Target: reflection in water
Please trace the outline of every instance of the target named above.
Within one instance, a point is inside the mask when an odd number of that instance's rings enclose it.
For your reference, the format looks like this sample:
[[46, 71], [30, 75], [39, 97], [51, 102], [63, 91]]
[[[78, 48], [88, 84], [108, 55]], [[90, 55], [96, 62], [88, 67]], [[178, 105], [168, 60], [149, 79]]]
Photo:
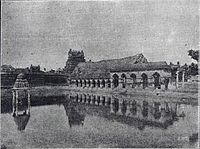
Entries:
[[17, 127], [17, 129], [21, 131], [24, 130], [25, 130], [26, 127], [30, 117], [30, 114], [27, 114], [25, 111], [23, 114], [17, 115], [13, 115], [15, 123], [16, 123]]
[[17, 126], [17, 129], [21, 131], [24, 130], [25, 130], [26, 127], [30, 117], [30, 92], [29, 92], [26, 90], [13, 90], [12, 113], [14, 120]]
[[[163, 102], [164, 103], [158, 102], [148, 102], [145, 100], [141, 101], [137, 100], [133, 100], [129, 101], [125, 99], [122, 99], [111, 96], [103, 95], [86, 94], [76, 93], [75, 95], [71, 95], [69, 100], [74, 102], [73, 106], [77, 107], [81, 106], [77, 103], [79, 103], [83, 105], [92, 107], [93, 105], [98, 111], [98, 116], [102, 116], [108, 119], [113, 120], [130, 125], [137, 125], [137, 127], [141, 130], [145, 128], [145, 125], [147, 125], [164, 128], [165, 129], [170, 125], [172, 125], [174, 121], [178, 120], [177, 109], [177, 104], [173, 104], [169, 105], [169, 103]], [[92, 113], [93, 115], [92, 108], [86, 108], [89, 112], [86, 114]], [[105, 112], [105, 108], [106, 108], [108, 112], [106, 114]], [[68, 108], [70, 107], [66, 108], [64, 109], [70, 109]], [[74, 113], [76, 113], [75, 111], [74, 109]]]
[[69, 101], [69, 102], [64, 103], [63, 105], [65, 109], [66, 113], [66, 114], [68, 117], [69, 126], [71, 127], [75, 125], [81, 125], [83, 126], [85, 118], [85, 115], [84, 115], [80, 113], [79, 112], [76, 108], [76, 105], [75, 105]]
[[[183, 113], [179, 114], [177, 103], [175, 104], [164, 102], [151, 102], [144, 100], [143, 101], [139, 100], [129, 100], [117, 98], [110, 95], [100, 95], [75, 93], [69, 95], [66, 101], [62, 103], [65, 109], [68, 120], [69, 126], [71, 127], [75, 125], [83, 125], [86, 115], [91, 114], [101, 116], [110, 120], [114, 120], [122, 123], [137, 127], [138, 129], [143, 130], [147, 125], [166, 129], [170, 125], [172, 125], [174, 121], [178, 120], [179, 116]], [[13, 98], [13, 114], [14, 120], [18, 127], [18, 130], [24, 130], [27, 124], [30, 117], [30, 101], [25, 98], [17, 98]], [[84, 107], [88, 107], [85, 110]]]
[[[144, 140], [149, 138], [143, 135], [148, 132], [154, 138], [160, 136], [155, 132], [161, 132], [165, 133], [172, 132], [177, 129], [175, 141], [177, 137], [181, 137], [185, 135], [190, 136], [189, 140], [195, 140], [197, 135], [196, 134], [192, 135], [195, 131], [187, 132], [186, 131], [191, 128], [183, 127], [187, 130], [178, 130], [182, 125], [184, 126], [188, 117], [187, 109], [176, 103], [165, 102], [149, 99], [127, 99], [123, 95], [120, 99], [112, 95], [97, 95], [90, 93], [75, 93], [62, 97], [47, 97], [37, 98], [31, 95], [31, 106], [37, 106], [60, 103], [64, 107], [52, 106], [50, 109], [41, 107], [33, 108], [31, 112], [32, 120], [30, 116], [30, 102], [28, 102], [27, 98], [13, 98], [13, 104], [10, 104], [10, 111], [14, 115], [9, 119], [13, 122], [13, 117], [17, 129], [21, 131], [26, 129], [25, 133], [29, 134], [30, 130], [41, 131], [45, 132], [44, 135], [45, 140], [49, 133], [56, 134], [61, 131], [63, 135], [67, 135], [69, 131], [73, 141], [74, 134], [78, 134], [80, 138], [86, 141], [91, 139], [80, 137], [88, 137], [83, 135], [90, 132], [91, 128], [95, 130], [94, 134], [95, 138], [98, 134], [101, 138], [112, 139], [118, 141], [114, 136], [118, 135], [125, 138], [122, 134], [128, 136], [127, 141], [134, 142], [130, 139], [135, 137], [139, 140], [141, 136]], [[182, 119], [174, 125], [172, 124], [182, 116], [184, 111], [186, 111], [187, 116], [184, 121]], [[74, 127], [74, 126], [81, 128], [76, 131], [65, 126]], [[48, 128], [42, 129], [44, 124], [49, 127], [52, 132], [49, 132]], [[46, 122], [38, 120], [42, 116]], [[168, 131], [162, 131], [162, 129], [168, 129]], [[47, 114], [48, 119], [43, 117]], [[25, 93], [23, 97], [28, 97]], [[40, 112], [45, 110], [45, 114]], [[6, 113], [4, 117], [9, 117]], [[107, 133], [111, 134], [107, 138]], [[38, 133], [34, 133], [37, 137]], [[29, 129], [26, 128], [29, 124]], [[37, 127], [41, 125], [40, 129]], [[51, 110], [55, 108], [57, 110]], [[149, 129], [145, 128], [152, 127]], [[54, 122], [54, 117], [56, 121]], [[104, 129], [105, 127], [109, 129]]]

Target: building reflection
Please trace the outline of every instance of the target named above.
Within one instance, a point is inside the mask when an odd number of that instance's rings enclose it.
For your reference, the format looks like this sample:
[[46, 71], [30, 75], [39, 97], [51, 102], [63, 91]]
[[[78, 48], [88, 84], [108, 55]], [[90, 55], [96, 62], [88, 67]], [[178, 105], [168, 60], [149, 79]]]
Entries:
[[178, 105], [175, 103], [161, 102], [155, 101], [139, 100], [131, 99], [133, 100], [120, 98], [110, 95], [109, 96], [105, 95], [86, 94], [80, 93], [74, 93], [69, 97], [71, 102], [72, 100], [74, 104], [74, 106], [79, 107], [79, 112], [81, 111], [81, 107], [87, 106], [87, 110], [88, 111], [82, 110], [85, 111], [85, 115], [95, 115], [104, 117], [110, 120], [114, 120], [119, 122], [122, 123], [135, 126], [139, 129], [142, 130], [148, 125], [149, 126], [153, 126], [162, 128], [166, 129], [166, 128], [174, 123], [174, 121], [178, 120], [179, 115], [177, 109]]
[[[62, 104], [64, 107], [66, 114], [68, 118], [68, 123], [70, 127], [77, 125], [79, 126], [83, 126], [86, 115], [91, 115], [105, 118], [111, 121], [114, 121], [132, 126], [142, 130], [147, 126], [151, 126], [155, 127], [164, 128], [165, 129], [179, 119], [183, 114], [184, 110], [181, 111], [179, 107], [180, 107], [177, 103], [161, 102], [156, 101], [152, 100], [145, 100], [133, 99], [119, 98], [112, 95], [101, 95], [81, 93], [74, 93], [68, 95]], [[30, 92], [24, 91], [20, 91], [21, 93], [13, 93], [12, 115], [17, 126], [18, 130], [25, 130], [29, 120], [30, 116]], [[36, 104], [32, 106], [40, 105], [41, 104]], [[48, 99], [49, 102], [52, 99]]]
[[85, 115], [79, 112], [77, 108], [76, 110], [76, 105], [69, 101], [63, 104], [63, 105], [65, 109], [67, 117], [68, 117], [68, 122], [70, 127], [77, 125], [82, 125], [82, 126], [84, 125]]

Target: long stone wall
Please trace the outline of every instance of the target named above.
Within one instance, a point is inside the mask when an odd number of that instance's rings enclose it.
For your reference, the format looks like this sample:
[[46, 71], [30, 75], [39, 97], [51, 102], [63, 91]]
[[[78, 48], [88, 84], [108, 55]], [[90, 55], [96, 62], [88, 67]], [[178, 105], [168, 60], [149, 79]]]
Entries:
[[[26, 74], [26, 77], [28, 81], [31, 86], [35, 86], [52, 85], [67, 85], [67, 77], [65, 75], [53, 74], [36, 73], [34, 74]], [[9, 88], [13, 87], [15, 81], [18, 74], [1, 74], [1, 88]]]
[[164, 79], [168, 78], [170, 83], [171, 75], [169, 72], [165, 72], [164, 70], [158, 70], [156, 71], [146, 71], [128, 72], [113, 72], [110, 74], [111, 78], [109, 79], [100, 79], [102, 78], [96, 79], [76, 79], [70, 80], [70, 85], [75, 87], [79, 87], [86, 88], [84, 87], [97, 88], [139, 88], [144, 88], [144, 80], [142, 77], [143, 74], [146, 74], [147, 78], [146, 79], [147, 84], [146, 84], [145, 88], [148, 87], [152, 86], [152, 88], [155, 84], [155, 81], [154, 74], [158, 73], [157, 74], [159, 75], [157, 87], [159, 84], [163, 89], [165, 86], [165, 80]]
[[[177, 79], [174, 81], [172, 80], [171, 73], [164, 70], [153, 70], [149, 71], [140, 71], [120, 72], [111, 72], [110, 75], [110, 79], [101, 79], [103, 78], [95, 79], [75, 79], [69, 80], [69, 82], [70, 86], [74, 87], [89, 88], [139, 88], [143, 89], [148, 88], [154, 88], [154, 89], [158, 88], [167, 90], [168, 89], [172, 89], [179, 88], [178, 84], [179, 80]], [[183, 78], [183, 85], [184, 87], [184, 82], [185, 80]], [[178, 75], [176, 75], [176, 78], [178, 78]], [[184, 77], [184, 73], [183, 76], [181, 77]]]

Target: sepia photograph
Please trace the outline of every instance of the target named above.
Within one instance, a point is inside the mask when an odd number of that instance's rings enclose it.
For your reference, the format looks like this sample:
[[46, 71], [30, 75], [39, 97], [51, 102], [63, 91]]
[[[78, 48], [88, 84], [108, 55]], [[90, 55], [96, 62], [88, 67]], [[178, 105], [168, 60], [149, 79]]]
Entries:
[[1, 149], [53, 148], [199, 148], [199, 118], [198, 85], [200, 84], [199, 75], [199, 0], [1, 0], [1, 70], [0, 74], [1, 80], [1, 118]]

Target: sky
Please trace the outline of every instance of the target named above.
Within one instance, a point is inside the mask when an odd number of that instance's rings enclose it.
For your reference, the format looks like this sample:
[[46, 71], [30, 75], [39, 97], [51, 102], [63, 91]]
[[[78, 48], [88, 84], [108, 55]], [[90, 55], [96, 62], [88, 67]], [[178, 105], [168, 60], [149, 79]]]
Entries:
[[191, 49], [197, 50], [199, 47], [199, 27], [198, 0], [140, 0], [124, 1], [120, 0], [114, 1], [49, 1], [38, 0], [14, 1], [4, 0], [2, 3], [2, 46], [1, 48], [2, 64], [7, 64], [16, 67], [28, 67], [32, 64], [39, 65], [43, 68], [47, 68], [47, 70], [60, 68], [64, 68], [67, 58], [69, 49], [80, 50], [84, 51], [86, 60], [98, 61], [105, 59], [113, 59], [131, 56], [141, 53], [146, 57], [148, 61], [163, 61], [176, 63], [179, 60], [181, 64], [193, 62], [186, 52]]

